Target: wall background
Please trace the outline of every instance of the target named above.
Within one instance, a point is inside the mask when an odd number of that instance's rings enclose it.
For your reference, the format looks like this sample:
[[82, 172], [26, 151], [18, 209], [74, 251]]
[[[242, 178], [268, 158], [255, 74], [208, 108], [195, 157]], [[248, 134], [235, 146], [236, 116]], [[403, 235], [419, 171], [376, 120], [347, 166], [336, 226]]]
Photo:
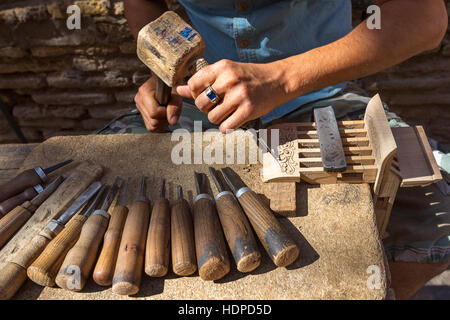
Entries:
[[[41, 141], [55, 135], [85, 134], [91, 132], [121, 113], [134, 107], [133, 99], [139, 85], [150, 76], [146, 68], [135, 56], [136, 45], [129, 31], [123, 12], [123, 2], [118, 0], [43, 1], [39, 0], [3, 0], [0, 5], [0, 99], [10, 110], [29, 141]], [[422, 124], [430, 136], [444, 143], [450, 144], [450, 47], [450, 30], [441, 45], [433, 51], [413, 58], [400, 65], [379, 73], [364, 80], [372, 95], [378, 91], [394, 112], [413, 124]], [[66, 7], [71, 4], [78, 4], [82, 11], [81, 30], [68, 30], [66, 26]], [[0, 113], [0, 143], [13, 143], [19, 141]], [[353, 1], [355, 23], [360, 19], [363, 11], [370, 1]], [[446, 0], [447, 7], [450, 12], [450, 0]]]

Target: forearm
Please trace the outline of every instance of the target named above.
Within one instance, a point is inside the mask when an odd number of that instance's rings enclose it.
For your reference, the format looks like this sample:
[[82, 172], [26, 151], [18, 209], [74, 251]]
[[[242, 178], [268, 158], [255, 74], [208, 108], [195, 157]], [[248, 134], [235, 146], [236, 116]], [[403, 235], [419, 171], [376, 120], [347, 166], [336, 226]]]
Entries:
[[334, 84], [366, 76], [390, 67], [399, 63], [423, 51], [432, 49], [438, 45], [445, 33], [448, 19], [443, 1], [437, 0], [417, 1], [409, 0], [391, 0], [383, 3], [381, 7], [381, 29], [369, 30], [364, 21], [346, 36], [334, 42], [299, 55], [275, 62], [274, 70], [282, 70], [286, 94], [291, 98]]
[[137, 38], [140, 29], [147, 24], [160, 16], [164, 12], [168, 9], [164, 0], [124, 0], [125, 16], [128, 22], [129, 27], [134, 38]]

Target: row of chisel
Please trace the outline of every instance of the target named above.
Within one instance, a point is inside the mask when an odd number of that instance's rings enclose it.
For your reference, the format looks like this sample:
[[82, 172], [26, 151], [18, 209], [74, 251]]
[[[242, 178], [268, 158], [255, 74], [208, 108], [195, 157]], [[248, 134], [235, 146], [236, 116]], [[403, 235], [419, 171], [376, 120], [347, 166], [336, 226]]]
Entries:
[[[203, 280], [217, 280], [225, 276], [230, 270], [227, 243], [239, 272], [251, 272], [261, 264], [261, 254], [253, 231], [276, 266], [288, 266], [297, 259], [299, 252], [298, 247], [267, 206], [241, 179], [231, 168], [224, 168], [220, 171], [210, 168], [211, 177], [219, 192], [214, 199], [207, 175], [203, 173], [194, 173], [197, 195], [193, 201], [192, 212], [188, 201], [184, 199], [182, 187], [177, 186], [177, 199], [170, 204], [165, 195], [165, 181], [163, 180], [160, 196], [151, 206], [147, 196], [145, 177], [141, 179], [137, 195], [128, 206], [129, 180], [125, 183], [119, 176], [110, 188], [98, 181], [91, 184], [58, 219], [52, 220], [39, 234], [40, 241], [45, 243], [44, 249], [27, 270], [27, 275], [34, 282], [43, 286], [58, 286], [67, 290], [81, 291], [92, 273], [94, 281], [101, 286], [111, 286], [114, 294], [131, 295], [138, 293], [143, 272], [152, 277], [164, 277], [168, 272], [171, 255], [173, 273], [180, 276], [189, 276], [197, 271]], [[57, 177], [43, 190], [50, 194], [62, 182], [63, 177]], [[110, 211], [113, 202], [118, 194], [114, 208]], [[36, 202], [33, 209], [40, 205]]]
[[[72, 162], [73, 158], [44, 169], [37, 167], [23, 171], [12, 179], [7, 182], [0, 185], [0, 249], [9, 241], [16, 231], [22, 227], [38, 208], [59, 186], [64, 180], [65, 176], [57, 176], [53, 179], [49, 179], [48, 175], [54, 171]], [[45, 182], [49, 183], [43, 187]]]

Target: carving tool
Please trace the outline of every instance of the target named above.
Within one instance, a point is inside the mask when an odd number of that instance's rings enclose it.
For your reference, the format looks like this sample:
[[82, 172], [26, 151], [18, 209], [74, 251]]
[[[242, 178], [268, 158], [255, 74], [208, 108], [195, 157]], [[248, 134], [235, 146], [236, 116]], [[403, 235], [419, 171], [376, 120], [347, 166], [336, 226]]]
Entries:
[[317, 108], [314, 109], [314, 116], [320, 147], [322, 161], [324, 170], [327, 172], [341, 172], [345, 171], [347, 166], [346, 163], [345, 155], [334, 111], [332, 107], [328, 106], [329, 107]]
[[80, 235], [81, 229], [84, 223], [97, 206], [105, 190], [105, 186], [102, 186], [93, 200], [87, 205], [83, 209], [81, 213], [73, 217], [54, 239], [53, 238], [40, 255], [31, 265], [27, 270], [27, 274], [30, 279], [37, 284], [43, 286], [54, 286], [57, 273], [67, 253], [75, 243]]
[[222, 169], [223, 175], [228, 185], [232, 189], [248, 218], [259, 239], [272, 260], [278, 267], [284, 267], [293, 263], [297, 258], [299, 254], [299, 249], [288, 233], [283, 228], [268, 206], [259, 199], [258, 195], [253, 192], [232, 169], [227, 167]]
[[42, 167], [37, 167], [23, 171], [12, 179], [5, 183], [0, 185], [0, 201], [3, 201], [12, 197], [22, 192], [26, 189], [34, 186], [41, 183], [45, 183], [48, 179], [48, 174], [72, 162], [74, 159], [70, 159], [63, 162], [54, 165], [45, 169], [40, 168]]
[[112, 287], [112, 291], [117, 294], [124, 295], [131, 295], [135, 294], [139, 291], [143, 270], [145, 250], [145, 244], [149, 223], [150, 205], [146, 195], [146, 190], [145, 177], [142, 177], [139, 194], [135, 198], [127, 216], [123, 232], [113, 279]]
[[158, 78], [155, 97], [159, 104], [164, 106], [168, 103], [170, 96], [172, 87], [181, 81], [190, 73], [191, 75], [208, 64], [205, 59], [201, 58], [205, 48], [205, 44], [200, 34], [173, 11], [167, 11], [157, 19], [144, 26], [139, 32], [137, 42], [137, 54], [139, 58]]
[[169, 202], [165, 197], [165, 180], [163, 180], [161, 190], [161, 197], [154, 202], [150, 221], [149, 230], [147, 236], [145, 263], [145, 270], [146, 274], [152, 277], [161, 277], [167, 274], [168, 270], [170, 251], [170, 209]]
[[172, 264], [173, 272], [180, 276], [188, 276], [193, 274], [197, 269], [195, 250], [193, 223], [188, 202], [183, 197], [183, 191], [181, 186], [177, 186], [177, 190], [178, 198], [171, 207], [171, 240]]
[[[98, 251], [109, 221], [110, 216], [107, 211], [115, 198], [123, 182], [121, 178], [117, 177], [114, 184], [110, 189], [100, 209], [94, 211], [83, 225], [79, 238], [72, 248], [68, 252], [56, 277], [55, 281], [58, 286], [64, 289], [74, 291], [79, 291], [83, 289], [95, 263]], [[73, 285], [72, 281], [74, 269], [79, 270], [77, 273], [77, 286]]]
[[111, 286], [117, 259], [117, 256], [124, 226], [128, 212], [128, 191], [130, 179], [129, 178], [126, 184], [122, 189], [115, 206], [111, 215], [107, 231], [105, 232], [103, 246], [93, 273], [93, 278], [96, 283], [102, 286]]
[[13, 209], [18, 206], [22, 204], [26, 201], [32, 199], [42, 192], [45, 189], [39, 184], [32, 187], [30, 187], [26, 189], [22, 192], [13, 197], [6, 200], [1, 203], [0, 204], [0, 217], [4, 216], [5, 215]]
[[234, 195], [223, 180], [222, 174], [209, 166], [210, 173], [217, 188], [219, 193], [215, 196], [215, 201], [218, 215], [223, 228], [224, 234], [237, 266], [237, 269], [241, 272], [249, 272], [254, 270], [260, 265], [261, 257], [252, 229], [246, 217]]
[[0, 249], [10, 238], [32, 215], [39, 206], [53, 193], [64, 180], [63, 176], [58, 176], [55, 180], [46, 187], [41, 193], [34, 197], [31, 201], [27, 201], [21, 205], [16, 207], [1, 219], [0, 220]]
[[194, 172], [195, 183], [197, 192], [197, 196], [194, 200], [193, 212], [194, 220], [194, 230], [197, 261], [200, 277], [204, 280], [217, 280], [225, 276], [230, 270], [230, 266], [224, 238], [222, 230], [216, 211], [214, 204], [214, 200], [209, 193], [209, 187], [206, 174]]

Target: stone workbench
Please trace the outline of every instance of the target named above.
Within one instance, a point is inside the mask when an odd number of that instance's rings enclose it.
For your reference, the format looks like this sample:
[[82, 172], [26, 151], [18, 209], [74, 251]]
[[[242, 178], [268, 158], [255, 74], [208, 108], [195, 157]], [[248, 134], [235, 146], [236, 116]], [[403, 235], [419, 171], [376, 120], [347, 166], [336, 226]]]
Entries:
[[[231, 272], [221, 280], [207, 283], [199, 278], [198, 273], [190, 277], [179, 277], [170, 272], [166, 277], [159, 279], [144, 275], [140, 292], [134, 297], [124, 297], [113, 294], [110, 289], [97, 286], [91, 279], [81, 293], [70, 292], [57, 288], [42, 288], [28, 280], [16, 295], [14, 299], [87, 299], [91, 300], [114, 299], [382, 299], [386, 297], [388, 284], [388, 274], [381, 241], [377, 230], [370, 189], [368, 184], [304, 186], [296, 218], [279, 218], [300, 248], [299, 260], [287, 268], [276, 268], [264, 251], [261, 266], [249, 274], [239, 273], [232, 261]], [[39, 165], [43, 167], [73, 156], [76, 160], [90, 160], [104, 166], [106, 170], [102, 180], [111, 184], [117, 175], [124, 178], [132, 177], [135, 182], [142, 174], [148, 177], [148, 196], [154, 200], [158, 193], [162, 177], [166, 178], [169, 199], [174, 199], [175, 189], [178, 184], [182, 184], [187, 199], [191, 201], [194, 195], [193, 170], [208, 173], [208, 164], [176, 165], [171, 160], [171, 151], [178, 141], [172, 141], [169, 134], [144, 134], [140, 135], [124, 134], [52, 138], [39, 145], [0, 145], [0, 182], [14, 174], [22, 161], [21, 169]], [[257, 164], [231, 165], [247, 184], [264, 199], [264, 189], [259, 175], [261, 166]], [[379, 274], [378, 288], [368, 286], [372, 281]], [[249, 145], [254, 144], [253, 139], [248, 139]], [[218, 169], [225, 165], [213, 165]]]

